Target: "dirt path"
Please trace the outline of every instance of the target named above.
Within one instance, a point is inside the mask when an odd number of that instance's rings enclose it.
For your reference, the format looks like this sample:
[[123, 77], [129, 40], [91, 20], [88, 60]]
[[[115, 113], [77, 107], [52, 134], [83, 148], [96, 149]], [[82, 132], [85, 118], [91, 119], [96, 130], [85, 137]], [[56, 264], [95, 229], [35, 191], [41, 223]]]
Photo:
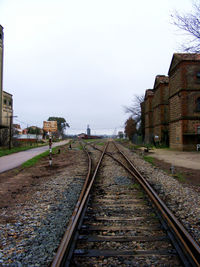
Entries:
[[[150, 156], [154, 158], [153, 164], [163, 170], [183, 184], [183, 186], [189, 187], [196, 191], [200, 194], [200, 153], [198, 152], [191, 152], [175, 151], [164, 149], [155, 149], [146, 154], [148, 155], [146, 156]], [[174, 174], [172, 174], [171, 169], [172, 166], [174, 166]]]
[[[20, 167], [14, 169], [0, 174], [0, 213], [1, 215], [0, 222], [5, 219], [3, 215], [3, 210], [11, 209], [19, 203], [21, 205], [30, 199], [32, 195], [38, 188], [41, 184], [43, 184], [56, 175], [63, 172], [66, 168], [75, 169], [77, 172], [77, 166], [83, 158], [84, 154], [83, 151], [75, 149], [68, 150], [67, 146], [61, 146], [59, 154], [53, 154], [53, 166], [49, 168], [48, 157], [43, 158], [35, 165], [31, 167], [24, 169]], [[11, 218], [6, 218], [7, 222], [9, 222]], [[75, 146], [73, 144], [72, 148]]]
[[190, 152], [180, 151], [176, 151], [165, 149], [154, 149], [148, 154], [151, 156], [159, 160], [165, 161], [165, 162], [170, 164], [174, 166], [182, 167], [196, 170], [200, 170], [200, 152]]

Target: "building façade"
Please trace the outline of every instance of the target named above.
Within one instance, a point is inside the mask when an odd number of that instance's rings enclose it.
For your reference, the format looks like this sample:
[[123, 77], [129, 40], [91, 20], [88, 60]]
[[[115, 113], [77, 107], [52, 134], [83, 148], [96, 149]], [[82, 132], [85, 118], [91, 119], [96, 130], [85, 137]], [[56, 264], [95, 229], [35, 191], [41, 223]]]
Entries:
[[200, 144], [200, 54], [193, 54], [177, 53], [173, 55], [169, 70], [168, 76], [160, 75], [156, 76], [153, 89], [146, 90], [144, 103], [142, 105], [142, 113], [144, 118], [145, 138], [145, 143], [152, 143], [169, 144], [170, 148], [181, 150], [195, 150], [197, 144]]
[[3, 65], [4, 47], [4, 37], [3, 28], [0, 24], [0, 136], [1, 138], [2, 130], [3, 129], [7, 129], [9, 128], [12, 121], [13, 111], [13, 103], [12, 96], [11, 94], [4, 91], [3, 90]]

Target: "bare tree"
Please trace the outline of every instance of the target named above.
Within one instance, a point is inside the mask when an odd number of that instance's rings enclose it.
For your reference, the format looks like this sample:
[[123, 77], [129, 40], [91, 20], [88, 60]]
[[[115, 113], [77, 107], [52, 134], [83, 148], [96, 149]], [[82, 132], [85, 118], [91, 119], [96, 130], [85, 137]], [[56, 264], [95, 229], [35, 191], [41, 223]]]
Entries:
[[187, 13], [183, 14], [177, 11], [176, 11], [171, 15], [172, 19], [172, 23], [182, 31], [188, 38], [185, 43], [181, 45], [183, 50], [186, 52], [199, 53], [200, 51], [200, 2], [199, 0], [197, 1], [193, 1], [193, 9], [191, 13]]
[[125, 106], [124, 108], [126, 113], [130, 113], [137, 125], [140, 124], [141, 120], [141, 104], [144, 100], [144, 95], [134, 95], [134, 98], [133, 98], [131, 106]]
[[137, 131], [138, 134], [142, 136], [142, 140], [144, 140], [145, 131], [144, 128], [144, 114], [142, 114], [142, 104], [144, 101], [144, 95], [134, 95], [134, 97], [132, 101], [132, 105], [130, 106], [125, 106], [124, 108], [126, 113], [130, 113], [132, 118], [134, 119], [135, 124]]

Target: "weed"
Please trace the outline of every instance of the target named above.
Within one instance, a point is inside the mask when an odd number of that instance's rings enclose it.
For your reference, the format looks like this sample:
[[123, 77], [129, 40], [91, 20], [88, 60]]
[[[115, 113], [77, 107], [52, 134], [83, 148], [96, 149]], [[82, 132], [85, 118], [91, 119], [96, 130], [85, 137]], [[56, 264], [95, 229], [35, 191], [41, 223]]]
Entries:
[[129, 187], [127, 188], [132, 189], [140, 189], [141, 188], [139, 184], [135, 183], [127, 186]]
[[154, 165], [154, 158], [150, 156], [144, 156], [143, 159], [147, 162], [148, 162], [153, 165]]
[[83, 146], [81, 145], [79, 145], [78, 148], [78, 150], [83, 150]]
[[179, 173], [175, 173], [177, 174], [172, 175], [173, 177], [177, 179], [177, 180], [181, 182], [185, 182], [186, 180], [183, 174]]
[[137, 192], [137, 197], [142, 198], [144, 197], [144, 193], [142, 191], [138, 191], [140, 192]]

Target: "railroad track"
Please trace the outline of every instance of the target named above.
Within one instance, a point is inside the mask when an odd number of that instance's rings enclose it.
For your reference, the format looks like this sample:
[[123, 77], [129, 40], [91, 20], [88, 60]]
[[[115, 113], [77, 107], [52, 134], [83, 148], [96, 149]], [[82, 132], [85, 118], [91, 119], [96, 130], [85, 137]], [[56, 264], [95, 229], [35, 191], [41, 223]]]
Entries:
[[[101, 154], [97, 165], [92, 176], [89, 170], [85, 185], [78, 202], [70, 223], [53, 262], [52, 266], [145, 266], [200, 266], [200, 249], [197, 244], [173, 215], [146, 181], [140, 174], [130, 161], [119, 149], [115, 143], [111, 142], [104, 147], [103, 151], [99, 150]], [[91, 160], [88, 168], [91, 170]], [[94, 145], [92, 149], [97, 149]]]

